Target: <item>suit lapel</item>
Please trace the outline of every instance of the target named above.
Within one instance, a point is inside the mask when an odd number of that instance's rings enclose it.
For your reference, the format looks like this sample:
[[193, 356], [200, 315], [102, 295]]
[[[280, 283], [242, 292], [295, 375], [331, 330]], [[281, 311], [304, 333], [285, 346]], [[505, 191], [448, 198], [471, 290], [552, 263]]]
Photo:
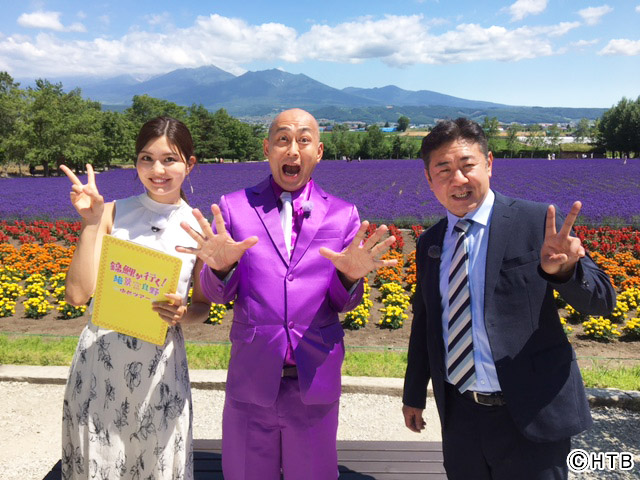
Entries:
[[295, 267], [307, 250], [316, 233], [322, 224], [328, 211], [329, 203], [328, 196], [318, 185], [314, 183], [310, 193], [310, 200], [313, 204], [313, 208], [307, 217], [303, 219], [301, 229], [297, 237], [291, 259], [291, 268]]
[[[443, 339], [442, 324], [442, 318], [441, 295], [439, 291], [441, 255], [444, 238], [447, 228], [447, 220], [446, 217], [436, 225], [432, 243], [426, 245], [427, 250], [426, 271], [426, 281], [427, 291], [425, 295], [428, 314], [427, 318], [431, 320], [436, 330], [435, 338]], [[438, 342], [439, 348], [443, 349], [443, 341]], [[442, 350], [439, 358], [444, 358], [444, 351]], [[423, 295], [425, 294], [423, 289]]]
[[251, 205], [255, 210], [276, 249], [280, 255], [285, 264], [289, 265], [289, 259], [285, 244], [279, 211], [277, 207], [275, 196], [271, 187], [269, 177], [267, 179], [252, 188]]
[[495, 192], [495, 200], [491, 216], [491, 223], [489, 233], [485, 277], [484, 301], [485, 307], [489, 304], [489, 300], [493, 295], [504, 255], [505, 250], [509, 240], [513, 221], [515, 220], [517, 210], [510, 206], [512, 204], [507, 197]]

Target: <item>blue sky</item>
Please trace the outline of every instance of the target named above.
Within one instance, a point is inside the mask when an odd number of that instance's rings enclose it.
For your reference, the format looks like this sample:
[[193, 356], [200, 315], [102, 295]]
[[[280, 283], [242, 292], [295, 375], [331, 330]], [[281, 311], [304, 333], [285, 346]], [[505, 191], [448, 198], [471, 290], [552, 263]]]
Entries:
[[0, 70], [8, 71], [14, 78], [56, 78], [73, 76], [133, 74], [141, 78], [173, 70], [213, 64], [238, 76], [249, 70], [279, 68], [291, 73], [303, 73], [332, 87], [380, 87], [391, 84], [410, 90], [431, 90], [460, 97], [516, 105], [582, 107], [611, 107], [624, 96], [636, 99], [640, 93], [640, 0], [514, 0], [510, 1], [422, 0], [379, 1], [373, 0], [276, 1], [240, 0], [233, 1], [149, 0], [110, 1], [0, 0]]

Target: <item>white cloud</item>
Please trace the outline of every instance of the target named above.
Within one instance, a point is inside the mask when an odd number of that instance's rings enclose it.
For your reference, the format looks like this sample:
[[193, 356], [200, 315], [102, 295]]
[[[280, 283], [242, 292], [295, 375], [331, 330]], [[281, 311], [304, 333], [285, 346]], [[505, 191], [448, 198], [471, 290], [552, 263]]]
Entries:
[[640, 13], [640, 5], [639, 5], [635, 7], [635, 11], [639, 13]]
[[365, 19], [356, 23], [345, 23], [332, 28], [325, 26], [316, 26], [300, 37], [300, 44], [310, 47], [306, 56], [318, 60], [357, 63], [370, 58], [376, 58], [392, 66], [404, 66], [414, 64], [443, 64], [490, 60], [513, 61], [554, 54], [551, 38], [563, 35], [572, 29], [577, 27], [579, 23], [565, 23], [550, 27], [523, 27], [513, 30], [498, 26], [484, 27], [474, 24], [463, 24], [441, 35], [431, 35], [423, 25], [419, 16], [401, 17], [388, 16], [382, 20], [376, 21]]
[[595, 25], [600, 22], [601, 18], [605, 15], [613, 11], [613, 8], [605, 4], [605, 5], [598, 7], [590, 7], [580, 10], [578, 13], [583, 19], [587, 25]]
[[64, 27], [60, 21], [60, 12], [49, 12], [39, 11], [32, 13], [23, 13], [18, 19], [18, 24], [24, 27], [28, 28], [49, 29], [57, 31], [64, 31]]
[[313, 60], [342, 63], [358, 63], [374, 58], [391, 66], [406, 66], [416, 64], [442, 64], [494, 60], [509, 62], [559, 53], [553, 42], [578, 26], [579, 22], [511, 29], [500, 26], [485, 27], [477, 24], [462, 24], [443, 33], [434, 34], [430, 30], [431, 23], [420, 15], [404, 16], [365, 17], [333, 26], [316, 24], [303, 33], [279, 23], [252, 25], [241, 19], [211, 15], [198, 17], [192, 26], [185, 28], [170, 27], [157, 31], [133, 30], [119, 38], [96, 38], [86, 41], [62, 39], [54, 33], [41, 33], [34, 37], [13, 35], [0, 38], [0, 60], [14, 76], [80, 75], [152, 74], [165, 72], [177, 68], [194, 67], [211, 64], [235, 74], [244, 74], [246, 64], [255, 61], [280, 63]]
[[580, 40], [576, 42], [571, 43], [571, 47], [582, 48], [592, 46], [598, 43], [600, 41], [597, 39], [594, 39], [590, 40]]
[[512, 21], [516, 21], [521, 20], [525, 17], [529, 15], [534, 15], [542, 13], [546, 9], [547, 5], [547, 0], [518, 0], [506, 9], [508, 10], [512, 17]]
[[26, 28], [30, 28], [46, 30], [52, 30], [60, 32], [68, 31], [75, 32], [85, 32], [86, 28], [80, 23], [74, 23], [68, 27], [65, 27], [60, 20], [61, 12], [41, 11], [37, 11], [32, 13], [23, 13], [17, 20], [18, 24]]
[[167, 12], [160, 14], [152, 14], [145, 17], [147, 21], [150, 25], [162, 25], [171, 24], [171, 15]]
[[603, 49], [598, 52], [599, 55], [614, 55], [633, 56], [640, 55], [640, 40], [618, 39], [614, 39], [609, 41], [609, 42]]
[[85, 26], [82, 24], [78, 22], [72, 24], [65, 30], [72, 32], [78, 32], [82, 33], [87, 31]]

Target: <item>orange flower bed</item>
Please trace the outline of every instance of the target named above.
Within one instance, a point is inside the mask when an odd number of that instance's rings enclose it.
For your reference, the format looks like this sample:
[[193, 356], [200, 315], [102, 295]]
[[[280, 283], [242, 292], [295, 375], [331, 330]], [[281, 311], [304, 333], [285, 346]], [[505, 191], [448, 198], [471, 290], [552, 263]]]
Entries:
[[0, 244], [0, 257], [4, 266], [11, 267], [25, 276], [37, 273], [48, 276], [62, 272], [66, 272], [71, 262], [75, 246], [69, 247], [65, 247], [50, 243], [42, 245], [30, 243], [21, 245], [20, 249], [17, 249], [9, 243]]
[[416, 249], [408, 255], [407, 262], [405, 265], [405, 275], [404, 280], [408, 287], [417, 283], [417, 274], [416, 253]]
[[403, 273], [404, 255], [396, 250], [390, 250], [382, 256], [381, 259], [386, 260], [397, 259], [397, 265], [393, 267], [384, 267], [377, 270], [374, 282], [377, 285], [392, 282], [402, 284], [403, 280]]

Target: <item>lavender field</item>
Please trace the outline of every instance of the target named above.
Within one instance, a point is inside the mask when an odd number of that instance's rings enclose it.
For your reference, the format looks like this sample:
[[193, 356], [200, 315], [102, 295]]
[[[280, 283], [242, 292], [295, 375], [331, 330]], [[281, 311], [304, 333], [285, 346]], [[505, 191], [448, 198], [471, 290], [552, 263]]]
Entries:
[[[583, 202], [582, 223], [594, 224], [627, 223], [640, 224], [640, 159], [629, 159], [625, 165], [621, 160], [593, 159], [573, 159], [549, 161], [545, 159], [495, 159], [491, 187], [504, 194], [557, 205], [565, 213], [575, 199]], [[327, 191], [357, 204], [362, 218], [377, 222], [418, 223], [428, 222], [442, 215], [444, 211], [428, 188], [421, 160], [366, 160], [359, 162], [325, 161], [319, 163], [313, 178]], [[70, 183], [65, 176], [50, 178], [16, 178], [0, 179], [0, 219], [74, 219], [78, 217], [69, 201]], [[191, 205], [209, 213], [209, 204], [217, 201], [221, 195], [257, 183], [269, 173], [268, 163], [216, 164], [199, 165], [192, 174], [193, 195], [186, 189]], [[98, 174], [96, 181], [101, 192], [107, 201], [143, 192], [142, 184], [135, 178], [135, 169], [120, 169]]]

